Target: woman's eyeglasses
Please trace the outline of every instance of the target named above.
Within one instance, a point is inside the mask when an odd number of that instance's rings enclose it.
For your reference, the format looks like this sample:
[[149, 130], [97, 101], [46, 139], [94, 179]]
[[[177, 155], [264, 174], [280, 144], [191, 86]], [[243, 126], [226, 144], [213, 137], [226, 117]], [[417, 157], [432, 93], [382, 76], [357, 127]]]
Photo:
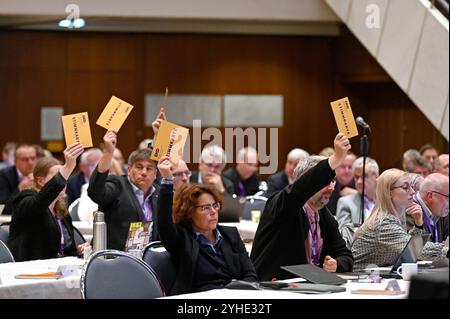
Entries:
[[219, 211], [221, 208], [221, 204], [217, 202], [212, 204], [198, 205], [194, 207], [199, 208], [200, 208], [202, 212], [207, 212], [211, 211], [212, 208], [217, 211]]
[[391, 187], [391, 190], [398, 188], [402, 188], [403, 190], [407, 192], [411, 189], [414, 191], [413, 186], [411, 184], [407, 183], [404, 184], [400, 186], [395, 186]]

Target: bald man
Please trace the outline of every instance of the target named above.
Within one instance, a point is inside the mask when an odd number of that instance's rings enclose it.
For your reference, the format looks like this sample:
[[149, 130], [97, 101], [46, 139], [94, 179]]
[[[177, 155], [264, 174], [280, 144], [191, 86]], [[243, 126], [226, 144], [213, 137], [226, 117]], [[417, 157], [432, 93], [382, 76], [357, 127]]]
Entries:
[[440, 154], [435, 164], [435, 165], [437, 172], [448, 176], [449, 174], [449, 154]]

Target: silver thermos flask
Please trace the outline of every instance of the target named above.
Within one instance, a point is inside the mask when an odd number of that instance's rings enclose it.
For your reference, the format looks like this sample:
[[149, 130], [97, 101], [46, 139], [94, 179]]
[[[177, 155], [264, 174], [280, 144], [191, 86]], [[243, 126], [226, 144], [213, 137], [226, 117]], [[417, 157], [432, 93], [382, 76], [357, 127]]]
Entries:
[[104, 218], [104, 213], [99, 211], [98, 211], [94, 213], [93, 232], [93, 252], [97, 252], [97, 251], [106, 249], [107, 233], [106, 224]]

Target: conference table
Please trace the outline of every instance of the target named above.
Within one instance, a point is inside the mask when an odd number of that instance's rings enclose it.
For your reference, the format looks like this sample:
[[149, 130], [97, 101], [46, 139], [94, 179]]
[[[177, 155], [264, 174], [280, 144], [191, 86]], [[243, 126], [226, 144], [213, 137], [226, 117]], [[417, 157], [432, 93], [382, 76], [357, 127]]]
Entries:
[[[0, 299], [77, 299], [81, 298], [80, 286], [81, 270], [85, 262], [85, 260], [74, 257], [67, 257], [52, 259], [0, 264]], [[19, 279], [15, 276], [22, 275], [32, 275], [48, 273], [57, 271], [59, 266], [69, 266], [79, 269], [79, 273], [72, 276], [62, 277], [58, 279], [46, 279], [42, 278], [36, 279]]]

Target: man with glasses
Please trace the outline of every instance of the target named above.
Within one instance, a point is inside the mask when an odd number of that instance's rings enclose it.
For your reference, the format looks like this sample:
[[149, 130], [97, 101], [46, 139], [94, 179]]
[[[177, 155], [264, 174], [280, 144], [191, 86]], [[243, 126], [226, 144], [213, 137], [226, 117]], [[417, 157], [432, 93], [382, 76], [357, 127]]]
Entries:
[[[418, 205], [422, 208], [422, 213], [424, 232], [431, 234], [430, 241], [437, 243], [441, 243], [448, 237], [449, 231], [448, 227], [449, 193], [449, 177], [439, 173], [434, 173], [427, 176], [422, 183], [418, 192], [414, 195], [413, 199], [414, 205]], [[407, 226], [409, 230], [413, 227], [414, 221], [411, 216], [407, 215]], [[407, 212], [411, 210], [411, 207]]]
[[102, 151], [97, 148], [93, 148], [86, 151], [82, 154], [80, 158], [80, 162], [78, 166], [79, 171], [70, 177], [67, 184], [66, 194], [67, 194], [68, 205], [69, 205], [81, 196], [81, 191], [83, 185], [89, 182], [89, 179], [95, 167], [102, 156]]
[[222, 194], [226, 192], [231, 195], [234, 194], [234, 187], [232, 182], [226, 177], [222, 176], [222, 172], [226, 164], [226, 155], [224, 150], [220, 146], [212, 144], [207, 146], [202, 150], [199, 163], [199, 171], [194, 171], [190, 178], [190, 183], [202, 184], [206, 184], [213, 185]]
[[113, 249], [124, 250], [129, 230], [130, 223], [137, 222], [153, 222], [152, 232], [151, 236], [152, 240], [158, 240], [159, 235], [154, 223], [157, 211], [156, 206], [157, 198], [159, 190], [157, 186], [154, 182], [156, 178], [157, 172], [156, 162], [150, 160], [151, 150], [149, 149], [137, 150], [131, 153], [128, 159], [128, 175], [119, 176], [107, 174], [111, 167], [114, 151], [117, 141], [116, 133], [112, 131], [107, 131], [103, 139], [104, 143], [104, 152], [97, 166], [94, 170], [90, 179], [88, 190], [88, 194], [91, 199], [99, 205], [99, 210], [104, 212], [107, 226], [107, 249]]
[[172, 171], [173, 181], [174, 190], [180, 189], [183, 186], [185, 186], [189, 184], [189, 178], [190, 178], [192, 174], [190, 170], [189, 170], [185, 161], [181, 159], [180, 159], [175, 167]]
[[15, 151], [15, 165], [7, 168], [0, 171], [0, 203], [5, 205], [3, 212], [3, 214], [12, 214], [12, 200], [15, 195], [26, 188], [32, 186], [33, 182], [33, 170], [37, 161], [36, 149], [30, 145], [23, 144], [18, 146]]

